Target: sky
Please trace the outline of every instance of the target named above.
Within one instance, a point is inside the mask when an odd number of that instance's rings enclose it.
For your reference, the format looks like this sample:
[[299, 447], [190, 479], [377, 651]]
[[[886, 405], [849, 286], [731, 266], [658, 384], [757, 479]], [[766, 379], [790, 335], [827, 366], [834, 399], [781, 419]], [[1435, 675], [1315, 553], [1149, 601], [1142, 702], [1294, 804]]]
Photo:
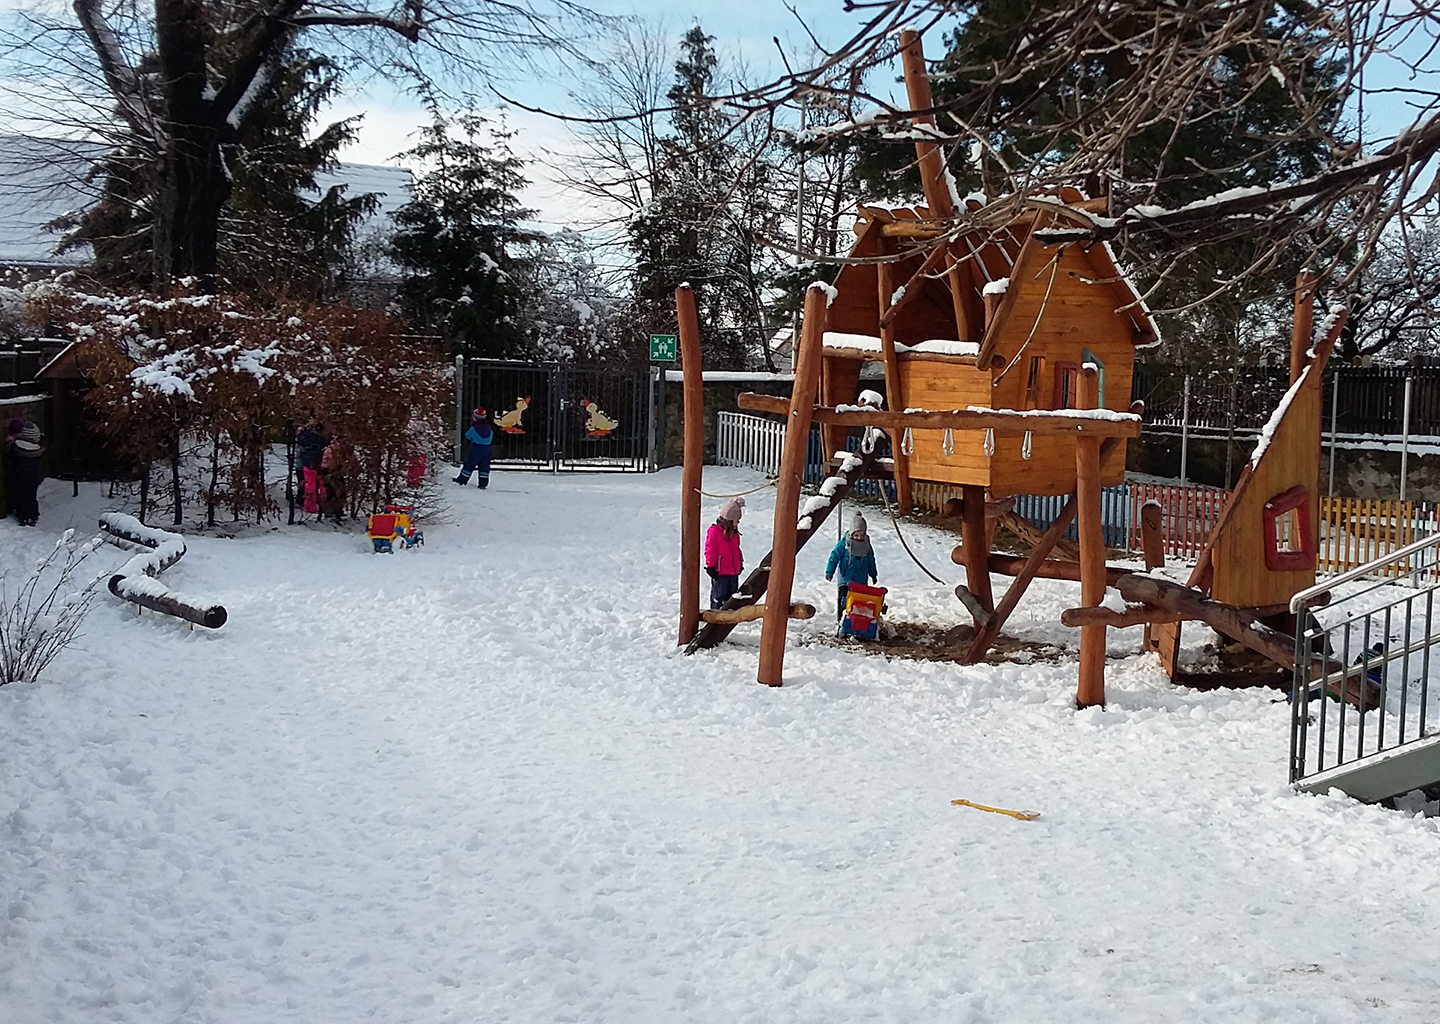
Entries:
[[[844, 12], [842, 0], [748, 0], [718, 4], [685, 0], [675, 3], [601, 0], [587, 5], [603, 15], [634, 18], [664, 26], [675, 40], [697, 22], [716, 39], [716, 48], [726, 57], [744, 61], [755, 81], [777, 74], [783, 69], [772, 37], [778, 37], [791, 59], [811, 46], [795, 13], [802, 17], [822, 44], [837, 44], [855, 32], [864, 19]], [[576, 149], [568, 126], [560, 120], [512, 108], [506, 110], [507, 121], [517, 133], [512, 145], [529, 163], [526, 172], [532, 183], [520, 196], [525, 206], [539, 210], [538, 222], [545, 227], [583, 226], [592, 215], [577, 198], [564, 190], [551, 167], [569, 159]], [[358, 140], [342, 152], [342, 160], [398, 165], [414, 131], [428, 120], [423, 107], [412, 98], [377, 82], [361, 93], [348, 95], [332, 106], [332, 116], [364, 115]], [[499, 88], [522, 104], [558, 111], [575, 110], [569, 94], [584, 85], [578, 77], [546, 76], [509, 78]], [[931, 45], [938, 52], [939, 38]]]

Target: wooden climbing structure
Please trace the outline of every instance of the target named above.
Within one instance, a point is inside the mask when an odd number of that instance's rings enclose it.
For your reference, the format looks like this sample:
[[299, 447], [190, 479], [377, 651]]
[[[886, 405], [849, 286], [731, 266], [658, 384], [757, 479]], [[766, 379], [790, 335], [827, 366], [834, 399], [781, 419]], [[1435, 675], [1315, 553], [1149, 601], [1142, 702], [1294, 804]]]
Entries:
[[[740, 408], [785, 416], [786, 438], [777, 487], [773, 549], [730, 603], [739, 608], [766, 594], [758, 679], [780, 685], [796, 553], [824, 519], [799, 509], [806, 440], [813, 422], [819, 425], [825, 451], [843, 470], [822, 487], [822, 495], [841, 495], [864, 473], [894, 474], [900, 512], [909, 514], [911, 485], [918, 480], [960, 487], [961, 542], [951, 557], [966, 570], [956, 593], [974, 621], [975, 635], [964, 661], [982, 660], [1035, 577], [1079, 581], [1082, 603], [1062, 620], [1081, 629], [1078, 705], [1103, 704], [1106, 629], [1146, 623], [1148, 640], [1173, 672], [1181, 619], [1200, 620], [1280, 663], [1294, 665], [1294, 640], [1282, 615], [1284, 601], [1314, 581], [1321, 373], [1345, 317], [1338, 312], [1311, 345], [1313, 279], [1299, 282], [1292, 346], [1292, 386], [1227, 506], [1187, 587], [1106, 563], [1101, 521], [1100, 488], [1123, 479], [1126, 440], [1138, 436], [1142, 409], [1129, 401], [1136, 350], [1159, 342], [1156, 325], [1105, 244], [1076, 242], [1050, 229], [1092, 221], [1105, 205], [1073, 190], [990, 203], [956, 196], [937, 142], [922, 138], [915, 146], [926, 204], [909, 210], [861, 206], [855, 246], [832, 286], [816, 283], [806, 295], [790, 399], [742, 393]], [[689, 437], [699, 421], [699, 342], [688, 288], [677, 291], [687, 409], [681, 641], [691, 651], [720, 642], [734, 623], [698, 624], [699, 437]], [[905, 30], [899, 40], [914, 123], [924, 129], [932, 106], [919, 37]], [[1020, 493], [1070, 496], [1057, 520], [1046, 530], [1016, 520], [1008, 498]], [[890, 435], [891, 459], [845, 455], [845, 434], [856, 428], [877, 429]], [[1008, 516], [1034, 543], [1025, 558], [992, 552], [993, 529]], [[883, 366], [887, 409], [855, 404], [864, 364]], [[1149, 569], [1164, 561], [1157, 514], [1141, 516]], [[1078, 553], [1054, 558], [1071, 523], [1078, 526]], [[1132, 602], [1123, 612], [1102, 606], [1108, 585]], [[1014, 577], [997, 603], [991, 592], [991, 573]]]

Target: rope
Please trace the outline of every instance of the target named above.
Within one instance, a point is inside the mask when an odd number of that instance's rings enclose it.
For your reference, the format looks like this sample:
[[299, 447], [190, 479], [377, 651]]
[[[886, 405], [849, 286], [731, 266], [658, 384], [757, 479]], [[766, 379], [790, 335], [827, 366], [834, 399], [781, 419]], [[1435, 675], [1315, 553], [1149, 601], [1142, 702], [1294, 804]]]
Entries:
[[943, 586], [947, 586], [946, 581], [937, 576], [927, 567], [918, 558], [909, 547], [900, 529], [897, 516], [890, 502], [887, 490], [882, 479], [879, 489], [887, 511], [890, 515], [897, 536], [901, 543], [902, 547], [916, 565], [935, 582]]
[[728, 498], [746, 496], [776, 485], [778, 478], [748, 490], [729, 494], [712, 493], [704, 490], [703, 488], [699, 489], [699, 493], [703, 496], [710, 498]]

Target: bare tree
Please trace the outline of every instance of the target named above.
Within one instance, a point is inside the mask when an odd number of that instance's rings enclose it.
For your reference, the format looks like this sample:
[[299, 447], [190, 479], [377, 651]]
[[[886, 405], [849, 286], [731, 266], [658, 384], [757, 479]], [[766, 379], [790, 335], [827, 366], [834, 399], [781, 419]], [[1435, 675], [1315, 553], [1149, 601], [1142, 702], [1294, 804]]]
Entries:
[[[948, 163], [976, 167], [989, 202], [974, 208], [962, 203], [936, 245], [975, 229], [997, 229], [1061, 187], [1082, 184], [1105, 198], [1105, 204], [1054, 209], [1061, 222], [1041, 232], [1048, 242], [1114, 243], [1154, 299], [1170, 279], [1189, 274], [1196, 253], [1227, 241], [1237, 242], [1235, 262], [1187, 289], [1180, 308], [1204, 305], [1258, 277], [1274, 278], [1282, 266], [1305, 264], [1320, 273], [1329, 294], [1354, 294], [1380, 250], [1409, 243], [1416, 221], [1440, 194], [1433, 162], [1440, 148], [1440, 91], [1429, 82], [1426, 65], [1440, 44], [1440, 6], [1430, 0], [1041, 0], [1018, 6], [970, 0], [851, 0], [846, 8], [865, 19], [854, 34], [813, 62], [797, 62], [772, 81], [705, 100], [731, 114], [731, 123], [777, 131], [793, 124], [802, 105], [858, 101], [867, 115], [837, 123], [814, 141], [838, 144], [862, 136], [910, 146], [920, 134], [945, 146]], [[955, 17], [989, 44], [970, 48], [974, 57], [936, 72], [965, 82], [959, 95], [939, 90], [933, 107], [915, 111], [870, 84], [893, 73], [899, 29], [909, 26], [923, 34]], [[1196, 126], [1245, 132], [1244, 154], [1226, 164], [1203, 152], [1180, 152], [1180, 141]], [[1355, 107], [1389, 101], [1407, 106], [1414, 120], [1396, 132], [1359, 138]], [[1273, 95], [1292, 115], [1273, 125], [1242, 119], [1246, 106]], [[1159, 159], [1138, 166], [1132, 159], [1131, 141], [1141, 134], [1160, 135]], [[1397, 70], [1386, 82], [1364, 71], [1383, 62]], [[1003, 25], [994, 15], [1000, 6], [1019, 14]], [[804, 255], [819, 260], [834, 258], [814, 247]], [[1297, 161], [1288, 154], [1304, 150], [1315, 160]], [[1016, 145], [1016, 128], [1023, 124], [1024, 145]]]
[[544, 0], [544, 9], [525, 0], [412, 0], [370, 7], [364, 0], [154, 0], [153, 8], [136, 0], [73, 0], [74, 22], [59, 19], [41, 7], [26, 13], [5, 47], [6, 71], [38, 93], [74, 93], [60, 118], [121, 145], [131, 167], [149, 161], [156, 170], [154, 185], [133, 200], [153, 205], [153, 246], [158, 284], [187, 276], [213, 288], [218, 259], [219, 221], [232, 187], [225, 152], [257, 115], [297, 42], [304, 37], [314, 49], [354, 60], [382, 73], [426, 77], [427, 70], [456, 78], [484, 75], [498, 52], [521, 58], [537, 49], [568, 46], [553, 19], [589, 17], [573, 0]]

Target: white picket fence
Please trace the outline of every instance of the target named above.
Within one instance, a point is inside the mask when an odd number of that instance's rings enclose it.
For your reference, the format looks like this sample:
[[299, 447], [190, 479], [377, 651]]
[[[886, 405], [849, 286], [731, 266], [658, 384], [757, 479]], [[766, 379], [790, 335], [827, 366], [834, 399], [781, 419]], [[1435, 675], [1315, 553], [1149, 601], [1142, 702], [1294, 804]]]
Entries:
[[717, 415], [717, 461], [719, 465], [749, 468], [774, 476], [778, 475], [785, 436], [785, 423], [745, 414], [720, 411]]

